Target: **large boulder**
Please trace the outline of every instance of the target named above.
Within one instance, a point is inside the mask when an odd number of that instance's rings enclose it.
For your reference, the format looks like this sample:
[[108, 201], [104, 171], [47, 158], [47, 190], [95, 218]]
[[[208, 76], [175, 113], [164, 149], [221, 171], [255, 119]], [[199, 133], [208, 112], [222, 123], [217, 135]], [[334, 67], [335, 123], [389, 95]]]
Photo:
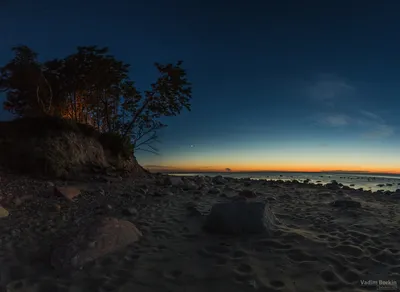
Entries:
[[51, 264], [56, 268], [61, 269], [78, 268], [83, 266], [87, 263], [123, 248], [139, 240], [142, 234], [132, 222], [109, 217], [106, 217], [94, 223], [89, 224], [78, 233], [80, 234], [74, 234], [74, 238], [63, 238], [61, 243], [65, 243], [57, 247], [56, 247], [52, 255]]
[[241, 201], [236, 201], [217, 203], [213, 205], [210, 213], [207, 217], [204, 227], [205, 230], [212, 233], [229, 234], [234, 234], [238, 235], [241, 234], [264, 233], [270, 233], [277, 221], [272, 211], [266, 202], [249, 202], [245, 200], [239, 200]]

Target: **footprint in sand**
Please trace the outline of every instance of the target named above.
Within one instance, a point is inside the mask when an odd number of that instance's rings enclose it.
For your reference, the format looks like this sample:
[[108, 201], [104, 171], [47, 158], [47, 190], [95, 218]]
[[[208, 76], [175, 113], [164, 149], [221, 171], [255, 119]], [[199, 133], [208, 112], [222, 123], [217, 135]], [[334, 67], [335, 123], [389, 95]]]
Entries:
[[293, 249], [288, 252], [288, 258], [296, 262], [311, 261], [317, 261], [318, 259], [314, 256], [310, 255], [304, 251], [297, 249]]
[[275, 240], [269, 239], [263, 239], [256, 242], [255, 245], [256, 248], [270, 248], [284, 250], [288, 250], [292, 248], [292, 245], [283, 243]]
[[244, 263], [240, 263], [234, 270], [234, 279], [239, 282], [247, 282], [253, 279], [253, 271], [252, 267], [248, 264]]
[[248, 255], [245, 251], [239, 250], [235, 250], [232, 255], [231, 259], [236, 260], [240, 260], [247, 256]]
[[347, 255], [348, 256], [352, 256], [357, 258], [361, 257], [364, 253], [364, 251], [360, 248], [353, 245], [347, 244], [341, 244], [333, 248], [333, 250], [341, 254]]
[[163, 273], [163, 277], [169, 280], [177, 280], [183, 273], [184, 272], [178, 269], [176, 269], [171, 271], [166, 271]]
[[397, 258], [389, 249], [384, 249], [378, 252], [373, 258], [378, 261], [386, 265], [395, 265], [398, 263]]
[[223, 254], [227, 254], [231, 252], [231, 249], [229, 247], [222, 245], [211, 245], [204, 248], [210, 253]]
[[358, 283], [361, 278], [362, 278], [360, 274], [355, 270], [351, 269], [347, 269], [342, 275], [342, 276], [347, 282], [348, 283], [353, 284]]
[[279, 280], [271, 280], [270, 283], [271, 286], [278, 289], [283, 289], [285, 286], [284, 282], [283, 282]]

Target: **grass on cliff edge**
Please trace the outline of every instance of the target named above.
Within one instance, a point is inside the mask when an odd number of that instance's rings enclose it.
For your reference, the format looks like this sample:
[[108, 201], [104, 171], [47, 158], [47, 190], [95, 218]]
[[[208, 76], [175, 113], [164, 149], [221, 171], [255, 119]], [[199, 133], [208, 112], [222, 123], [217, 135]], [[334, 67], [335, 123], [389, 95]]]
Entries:
[[78, 123], [72, 120], [64, 119], [56, 117], [28, 117], [5, 122], [0, 122], [0, 162], [2, 166], [11, 169], [30, 173], [35, 172], [60, 176], [64, 175], [73, 169], [78, 169], [87, 166], [95, 166], [104, 167], [124, 164], [124, 162], [134, 159], [133, 154], [133, 147], [130, 143], [123, 140], [121, 136], [115, 133], [99, 133], [94, 127], [84, 124]]

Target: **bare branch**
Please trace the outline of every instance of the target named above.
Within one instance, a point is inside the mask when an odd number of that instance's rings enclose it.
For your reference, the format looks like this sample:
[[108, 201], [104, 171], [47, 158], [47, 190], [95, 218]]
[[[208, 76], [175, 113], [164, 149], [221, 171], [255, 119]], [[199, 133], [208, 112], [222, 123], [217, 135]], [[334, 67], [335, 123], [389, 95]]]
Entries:
[[157, 151], [144, 149], [140, 148], [139, 148], [135, 150], [140, 151], [138, 150], [148, 152], [158, 155], [160, 155], [160, 153], [158, 151], [157, 149]]

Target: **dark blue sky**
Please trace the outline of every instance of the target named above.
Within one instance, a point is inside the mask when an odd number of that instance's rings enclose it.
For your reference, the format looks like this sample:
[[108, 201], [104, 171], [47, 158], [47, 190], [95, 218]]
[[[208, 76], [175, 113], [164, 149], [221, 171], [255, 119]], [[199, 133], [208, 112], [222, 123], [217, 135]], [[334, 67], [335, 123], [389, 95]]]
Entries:
[[[0, 5], [0, 65], [12, 58], [10, 47], [19, 44], [26, 44], [38, 52], [41, 59], [66, 56], [78, 45], [92, 45], [109, 46], [115, 56], [132, 64], [132, 75], [142, 90], [155, 79], [154, 62], [173, 62], [182, 58], [194, 87], [192, 112], [168, 119], [169, 128], [160, 134], [162, 142], [159, 156], [137, 153], [138, 159], [142, 164], [191, 169], [288, 169], [337, 169], [400, 170], [399, 140], [400, 81], [400, 2], [395, 1], [153, 1], [39, 1], [3, 0]], [[4, 120], [8, 116], [2, 111], [0, 117]]]

